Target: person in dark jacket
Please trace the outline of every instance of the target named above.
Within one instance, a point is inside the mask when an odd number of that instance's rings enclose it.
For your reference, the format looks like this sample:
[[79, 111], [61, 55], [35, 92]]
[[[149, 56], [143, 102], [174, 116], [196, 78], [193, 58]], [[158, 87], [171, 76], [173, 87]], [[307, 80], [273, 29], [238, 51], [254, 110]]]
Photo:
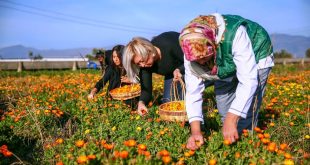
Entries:
[[96, 57], [97, 58], [101, 68], [100, 68], [102, 73], [103, 75], [107, 66], [105, 62], [104, 63], [105, 57], [105, 53], [103, 51], [99, 50], [96, 54], [95, 58]]
[[[170, 95], [171, 84], [173, 81], [177, 81], [181, 79], [184, 72], [183, 57], [183, 53], [181, 48], [179, 44], [179, 33], [170, 31], [172, 32], [165, 32], [155, 37], [150, 41], [144, 38], [140, 37], [136, 37], [131, 40], [127, 45], [124, 50], [124, 55], [123, 60], [124, 68], [126, 69], [129, 80], [133, 82], [137, 82], [140, 80], [141, 89], [141, 93], [138, 104], [138, 114], [143, 115], [147, 114], [148, 110], [146, 107], [152, 98], [152, 73], [156, 73], [165, 77], [164, 88], [164, 92], [162, 101], [166, 102], [170, 101], [171, 96]], [[178, 93], [181, 93], [181, 87]]]
[[93, 88], [88, 96], [89, 99], [93, 99], [95, 94], [98, 93], [109, 81], [108, 91], [112, 91], [111, 90], [119, 87], [124, 84], [129, 84], [131, 83], [127, 77], [125, 76], [126, 74], [125, 69], [124, 69], [121, 61], [122, 57], [122, 51], [124, 47], [123, 45], [117, 45], [113, 47], [112, 52], [111, 64], [108, 66], [103, 77], [97, 82], [94, 88]]

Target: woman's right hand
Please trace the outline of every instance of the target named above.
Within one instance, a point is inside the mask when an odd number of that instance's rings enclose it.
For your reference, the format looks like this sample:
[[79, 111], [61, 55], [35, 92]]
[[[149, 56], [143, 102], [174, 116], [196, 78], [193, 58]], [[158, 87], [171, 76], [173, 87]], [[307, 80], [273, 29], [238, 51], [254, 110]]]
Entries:
[[200, 121], [193, 121], [190, 123], [191, 129], [191, 135], [188, 140], [186, 146], [187, 148], [191, 150], [195, 150], [199, 148], [200, 148], [200, 146], [204, 144], [204, 140], [202, 134], [201, 135]]
[[93, 88], [88, 96], [89, 101], [90, 100], [94, 98], [95, 92], [96, 94], [98, 90], [96, 89], [98, 88]]
[[137, 111], [139, 115], [143, 116], [147, 114], [148, 112], [148, 110], [144, 103], [145, 102], [139, 101], [138, 103], [138, 107]]
[[182, 79], [182, 75], [179, 69], [175, 69], [173, 73], [174, 76], [173, 81], [176, 82]]
[[197, 133], [199, 134], [191, 134], [191, 135], [188, 140], [186, 146], [186, 148], [192, 150], [196, 150], [201, 147], [202, 144], [203, 146], [204, 140], [203, 142], [203, 137], [201, 133]]
[[93, 94], [89, 94], [88, 97], [89, 100], [91, 100], [95, 97], [94, 96]]

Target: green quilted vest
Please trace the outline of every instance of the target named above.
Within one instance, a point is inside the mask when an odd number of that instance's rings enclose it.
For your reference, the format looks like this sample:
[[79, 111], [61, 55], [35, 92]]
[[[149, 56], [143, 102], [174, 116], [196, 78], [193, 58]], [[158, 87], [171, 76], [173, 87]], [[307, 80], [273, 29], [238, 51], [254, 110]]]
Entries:
[[224, 38], [219, 44], [217, 49], [216, 64], [218, 67], [218, 77], [221, 79], [229, 77], [236, 73], [236, 67], [233, 61], [232, 49], [232, 45], [234, 37], [239, 26], [245, 26], [253, 47], [255, 55], [256, 62], [258, 63], [259, 60], [264, 58], [270, 55], [273, 51], [272, 44], [268, 34], [263, 27], [256, 23], [236, 15], [223, 15], [226, 24], [226, 28], [224, 34], [223, 33]]

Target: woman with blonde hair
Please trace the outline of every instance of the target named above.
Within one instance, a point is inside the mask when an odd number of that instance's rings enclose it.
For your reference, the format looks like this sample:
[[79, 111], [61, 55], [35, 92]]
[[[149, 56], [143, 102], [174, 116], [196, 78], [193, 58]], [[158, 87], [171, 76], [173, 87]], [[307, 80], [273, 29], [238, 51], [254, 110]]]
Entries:
[[138, 108], [138, 112], [141, 116], [148, 112], [146, 105], [151, 101], [152, 95], [152, 73], [156, 73], [165, 76], [164, 88], [164, 92], [162, 102], [166, 102], [170, 101], [170, 90], [172, 81], [177, 81], [181, 79], [184, 72], [184, 66], [183, 64], [184, 60], [183, 53], [179, 44], [178, 37], [179, 39], [179, 33], [175, 32], [165, 32], [155, 37], [150, 41], [144, 38], [140, 37], [136, 37], [131, 40], [127, 45], [124, 50], [123, 57], [123, 65], [126, 70], [127, 74], [129, 80], [133, 82], [140, 82], [141, 86], [141, 94], [139, 99]]

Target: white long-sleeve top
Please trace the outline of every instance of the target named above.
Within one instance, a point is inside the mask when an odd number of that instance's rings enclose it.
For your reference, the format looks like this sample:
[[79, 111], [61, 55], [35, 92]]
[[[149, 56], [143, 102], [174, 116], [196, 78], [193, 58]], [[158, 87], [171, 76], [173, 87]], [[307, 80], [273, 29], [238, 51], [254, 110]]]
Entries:
[[[232, 50], [233, 60], [236, 66], [236, 75], [239, 82], [237, 86], [236, 92], [236, 96], [231, 105], [228, 111], [245, 119], [250, 106], [255, 92], [258, 85], [258, 81], [257, 77], [258, 73], [258, 69], [268, 68], [274, 66], [272, 55], [260, 60], [258, 65], [255, 60], [255, 56], [253, 51], [251, 41], [248, 35], [244, 26], [240, 26], [237, 30], [232, 46]], [[186, 109], [189, 120], [190, 123], [197, 120], [203, 122], [202, 103], [203, 101], [202, 94], [205, 88], [204, 84], [202, 79], [195, 76], [191, 73], [189, 66], [189, 61], [184, 58], [185, 73], [186, 91]], [[226, 81], [223, 78], [222, 81]]]

